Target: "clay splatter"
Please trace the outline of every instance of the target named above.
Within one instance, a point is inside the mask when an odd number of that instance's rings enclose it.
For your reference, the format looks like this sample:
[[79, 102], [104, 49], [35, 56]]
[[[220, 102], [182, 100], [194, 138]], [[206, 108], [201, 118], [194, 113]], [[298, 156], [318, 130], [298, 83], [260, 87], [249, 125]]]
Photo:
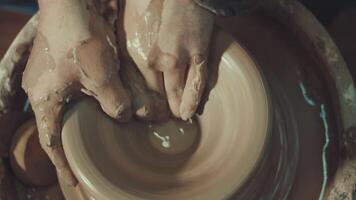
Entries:
[[179, 128], [178, 130], [181, 135], [184, 135], [185, 132], [183, 128]]
[[117, 53], [117, 48], [111, 40], [109, 36], [107, 34], [106, 39], [107, 41], [110, 46], [110, 48], [111, 46], [114, 51], [116, 55]]
[[148, 59], [145, 53], [143, 47], [142, 49], [142, 44], [140, 40], [141, 35], [137, 32], [135, 32], [135, 37], [131, 43], [134, 48], [137, 48], [138, 53], [141, 57], [143, 60], [147, 60]]
[[77, 57], [76, 52], [76, 48], [74, 48], [72, 49], [73, 63], [76, 64], [77, 64]]
[[[322, 120], [324, 128], [324, 135], [325, 139], [322, 151], [322, 161], [323, 181], [321, 190], [319, 196], [319, 200], [323, 200], [324, 199], [325, 191], [328, 179], [328, 166], [326, 157], [327, 155], [327, 151], [329, 144], [330, 140], [329, 135], [329, 129], [327, 121], [327, 115], [326, 111], [325, 106], [326, 105], [322, 104], [320, 106], [320, 117]], [[306, 102], [311, 106], [316, 106], [316, 104], [307, 94], [306, 88], [302, 82], [298, 82], [302, 93]]]
[[156, 137], [162, 141], [161, 146], [165, 148], [170, 148], [170, 137], [168, 136], [164, 136], [164, 137], [159, 135], [159, 133], [155, 132], [153, 132], [155, 136]]
[[306, 89], [303, 83], [301, 82], [299, 82], [299, 86], [303, 95], [304, 98], [307, 103], [311, 106], [315, 106], [315, 102], [307, 95]]
[[326, 112], [324, 104], [321, 104], [320, 109], [320, 118], [322, 119], [324, 127], [325, 141], [323, 148], [322, 155], [323, 173], [323, 182], [321, 191], [319, 196], [319, 200], [323, 200], [327, 182], [328, 180], [328, 174], [327, 172], [328, 168], [326, 158], [326, 152], [329, 145], [329, 139], [330, 141], [329, 134], [329, 128], [328, 126]]

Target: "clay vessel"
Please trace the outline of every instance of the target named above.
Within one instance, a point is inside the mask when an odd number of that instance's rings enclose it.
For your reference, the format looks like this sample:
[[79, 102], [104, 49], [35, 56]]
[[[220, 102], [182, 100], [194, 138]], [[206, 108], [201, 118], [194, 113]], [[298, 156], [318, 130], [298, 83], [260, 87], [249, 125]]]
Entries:
[[11, 166], [17, 178], [27, 185], [30, 186], [46, 186], [53, 183], [57, 181], [55, 169], [46, 153], [42, 149], [39, 142], [38, 133], [36, 123], [33, 118], [24, 124], [18, 129], [13, 137], [10, 152], [10, 160]]
[[226, 199], [238, 191], [249, 178], [259, 164], [264, 155], [269, 137], [269, 100], [263, 79], [256, 64], [246, 51], [228, 35], [222, 32], [216, 32], [212, 41], [210, 66], [209, 71], [217, 76], [210, 76], [205, 100], [201, 104], [201, 113], [186, 122], [174, 119], [157, 124], [145, 123], [135, 120], [125, 124], [117, 123], [105, 115], [95, 101], [90, 99], [83, 100], [72, 108], [66, 115], [62, 132], [62, 138], [64, 149], [70, 165], [79, 182], [78, 188], [74, 191], [62, 184], [62, 188], [67, 199], [80, 198], [91, 198], [103, 200], [110, 199]]

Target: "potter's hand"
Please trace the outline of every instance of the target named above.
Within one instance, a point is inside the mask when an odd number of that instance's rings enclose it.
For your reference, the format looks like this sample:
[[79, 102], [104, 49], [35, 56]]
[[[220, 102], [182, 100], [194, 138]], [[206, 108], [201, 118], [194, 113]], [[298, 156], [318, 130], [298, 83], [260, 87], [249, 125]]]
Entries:
[[86, 1], [74, 1], [70, 0], [52, 1], [40, 0], [40, 18], [37, 36], [23, 76], [23, 88], [27, 93], [36, 117], [41, 144], [55, 166], [59, 177], [73, 186], [77, 182], [68, 165], [61, 143], [61, 126], [64, 105], [71, 98], [80, 95], [80, 91], [97, 99], [100, 103], [103, 110], [112, 117], [119, 120], [127, 120], [131, 114], [129, 97], [118, 77], [118, 71], [119, 65], [116, 53], [115, 38], [111, 29], [96, 12], [93, 6]]
[[118, 25], [125, 34], [118, 35], [126, 40], [126, 48], [128, 53], [133, 59], [144, 77], [149, 88], [158, 92], [166, 95], [171, 110], [174, 115], [185, 120], [192, 117], [200, 101], [207, 77], [207, 60], [209, 44], [213, 25], [213, 14], [195, 4], [193, 0], [186, 0], [182, 1], [174, 0], [131, 0], [125, 2], [124, 13]]

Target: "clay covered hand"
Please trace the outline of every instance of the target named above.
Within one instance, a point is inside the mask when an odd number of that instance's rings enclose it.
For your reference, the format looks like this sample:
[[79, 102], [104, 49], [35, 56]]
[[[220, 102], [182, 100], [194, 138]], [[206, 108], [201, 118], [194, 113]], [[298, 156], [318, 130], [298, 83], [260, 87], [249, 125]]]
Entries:
[[40, 143], [56, 167], [58, 175], [71, 185], [76, 185], [76, 180], [69, 167], [61, 143], [61, 126], [64, 105], [72, 98], [81, 95], [81, 92], [96, 98], [105, 112], [112, 117], [119, 120], [126, 120], [131, 116], [129, 96], [123, 87], [118, 75], [119, 65], [116, 52], [115, 39], [112, 29], [97, 13], [90, 1], [74, 1], [70, 0], [58, 1], [44, 1], [39, 1], [40, 9], [40, 17], [37, 35], [23, 77], [23, 88], [27, 93], [35, 114], [40, 138]]
[[209, 49], [209, 43], [213, 27], [214, 17], [212, 13], [200, 7], [192, 0], [131, 0], [126, 2], [122, 9], [118, 24], [120, 43], [126, 40], [126, 46], [122, 47], [123, 54], [127, 54], [132, 57], [146, 81], [149, 88], [166, 96], [171, 110], [174, 116], [185, 120], [191, 118], [194, 114], [200, 101], [203, 92], [207, 77], [207, 60]]

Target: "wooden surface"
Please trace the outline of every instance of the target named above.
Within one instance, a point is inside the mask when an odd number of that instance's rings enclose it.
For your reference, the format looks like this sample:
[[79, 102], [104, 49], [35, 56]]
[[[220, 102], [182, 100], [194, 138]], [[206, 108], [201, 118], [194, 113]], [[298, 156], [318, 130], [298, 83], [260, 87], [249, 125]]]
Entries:
[[31, 15], [15, 13], [15, 12], [6, 11], [0, 10], [0, 31], [1, 29], [0, 38], [0, 59], [2, 58], [6, 51], [17, 34], [29, 19], [30, 19]]

